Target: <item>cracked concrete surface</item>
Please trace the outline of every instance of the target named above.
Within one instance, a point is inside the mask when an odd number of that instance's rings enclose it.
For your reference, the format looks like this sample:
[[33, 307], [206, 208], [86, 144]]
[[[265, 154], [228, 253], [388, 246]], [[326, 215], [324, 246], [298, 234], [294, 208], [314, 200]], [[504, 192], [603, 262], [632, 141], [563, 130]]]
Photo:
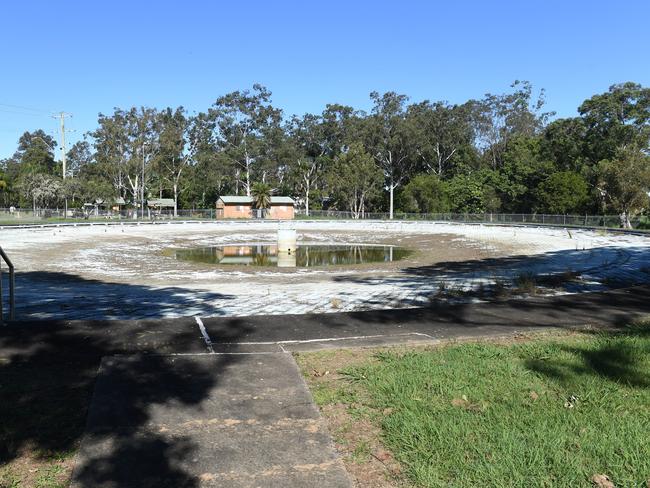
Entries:
[[415, 307], [439, 302], [478, 301], [497, 286], [509, 286], [527, 276], [556, 284], [535, 290], [542, 294], [560, 294], [602, 290], [650, 282], [650, 236], [610, 234], [585, 230], [526, 227], [503, 227], [422, 222], [328, 221], [294, 222], [300, 241], [380, 243], [405, 246], [416, 251], [413, 256], [401, 262], [359, 265], [348, 268], [315, 268], [287, 271], [271, 268], [218, 267], [177, 261], [162, 252], [169, 248], [204, 246], [252, 241], [273, 242], [279, 224], [271, 222], [226, 222], [146, 225], [124, 225], [22, 229], [3, 228], [0, 235], [0, 243], [14, 260], [19, 273], [17, 281], [18, 319], [169, 318], [188, 316], [233, 316], [317, 313]]

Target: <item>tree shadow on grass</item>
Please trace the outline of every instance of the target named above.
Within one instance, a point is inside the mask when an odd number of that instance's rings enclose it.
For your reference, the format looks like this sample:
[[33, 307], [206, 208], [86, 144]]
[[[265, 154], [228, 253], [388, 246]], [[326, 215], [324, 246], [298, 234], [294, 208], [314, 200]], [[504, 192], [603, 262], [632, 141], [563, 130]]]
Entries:
[[527, 369], [565, 384], [570, 382], [577, 376], [593, 376], [603, 378], [615, 383], [637, 388], [650, 388], [650, 379], [647, 371], [643, 370], [641, 362], [650, 354], [650, 323], [616, 331], [600, 331], [595, 333], [596, 343], [583, 343], [579, 345], [558, 345], [559, 351], [570, 355], [574, 360], [555, 360], [527, 359], [524, 364]]
[[[159, 409], [198, 409], [220, 382], [224, 371], [238, 359], [238, 355], [209, 355], [210, 361], [194, 361], [192, 356], [177, 360], [161, 353], [203, 353], [207, 350], [196, 323], [189, 318], [168, 321], [106, 322], [17, 322], [0, 328], [0, 466], [22, 456], [45, 460], [69, 457], [78, 448], [83, 437], [85, 447], [75, 471], [75, 487], [119, 486], [124, 487], [194, 487], [200, 485], [196, 475], [187, 468], [197, 447], [192, 438], [184, 435], [170, 436], [156, 429], [154, 416]], [[235, 339], [248, 332], [247, 326], [231, 320], [228, 333]], [[89, 419], [87, 416], [94, 389], [96, 396]], [[100, 364], [103, 372], [96, 381]]]

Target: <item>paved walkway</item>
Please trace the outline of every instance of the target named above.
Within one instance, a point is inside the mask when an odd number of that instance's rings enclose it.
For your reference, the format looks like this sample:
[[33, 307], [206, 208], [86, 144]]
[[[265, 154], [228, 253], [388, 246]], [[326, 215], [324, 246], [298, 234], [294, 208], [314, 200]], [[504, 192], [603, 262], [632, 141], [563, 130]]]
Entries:
[[74, 487], [118, 487], [302, 486], [345, 487], [349, 484], [293, 359], [285, 352], [329, 347], [382, 345], [415, 341], [429, 343], [456, 338], [500, 336], [543, 329], [574, 326], [617, 327], [650, 313], [650, 287], [642, 286], [618, 291], [476, 304], [443, 305], [417, 309], [328, 314], [126, 321], [88, 321], [22, 322], [0, 327], [0, 355], [6, 362], [37, 362], [46, 368], [55, 368], [60, 361], [78, 359], [101, 366], [74, 479]]
[[271, 354], [220, 354], [177, 356], [138, 356], [108, 357], [102, 361], [90, 410], [87, 429], [82, 442], [73, 478], [72, 488], [101, 487], [278, 487], [303, 487], [344, 488], [352, 486], [347, 474], [335, 452], [323, 422], [291, 355], [286, 353]]

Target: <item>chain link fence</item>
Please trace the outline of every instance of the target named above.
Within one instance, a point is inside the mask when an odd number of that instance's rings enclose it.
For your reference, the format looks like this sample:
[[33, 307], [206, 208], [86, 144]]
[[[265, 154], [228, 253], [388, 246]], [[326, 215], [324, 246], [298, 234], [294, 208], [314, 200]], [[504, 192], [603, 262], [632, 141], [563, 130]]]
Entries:
[[[480, 213], [413, 213], [394, 212], [393, 219], [397, 220], [418, 221], [435, 221], [465, 223], [521, 224], [587, 227], [620, 228], [622, 223], [619, 215], [562, 215], [540, 214], [514, 214]], [[296, 217], [302, 219], [352, 219], [385, 220], [390, 218], [389, 213], [373, 213], [367, 212], [360, 214], [350, 212], [327, 210], [320, 210], [310, 211], [308, 217], [303, 210], [296, 210]], [[631, 219], [633, 228], [650, 228], [650, 221], [645, 217], [636, 217]]]
[[183, 220], [192, 219], [207, 220], [215, 218], [215, 209], [179, 209], [174, 217], [174, 209], [145, 209], [144, 214], [138, 209], [108, 210], [97, 208], [93, 208], [85, 210], [79, 209], [40, 209], [0, 208], [0, 224], [22, 224], [67, 221], [94, 221], [121, 220], [125, 221], [134, 220], [169, 220], [176, 219]]
[[[217, 217], [215, 209], [179, 209], [175, 217], [173, 209], [145, 209], [144, 214], [138, 209], [126, 209], [119, 211], [96, 208], [84, 210], [78, 209], [38, 209], [0, 208], [0, 221], [1, 225], [59, 222], [105, 221], [168, 220], [213, 220]], [[518, 224], [569, 226], [576, 227], [585, 227], [620, 228], [621, 221], [619, 215], [559, 215], [541, 214], [455, 213], [411, 213], [395, 212], [393, 216], [394, 220], [417, 221], [429, 221], [467, 223]], [[390, 216], [386, 213], [367, 213], [357, 214], [350, 212], [330, 210], [312, 210], [307, 216], [304, 210], [296, 208], [295, 215], [297, 219], [306, 220], [330, 219], [353, 220], [388, 220]], [[647, 216], [631, 218], [632, 227], [636, 229], [650, 229], [650, 220]]]

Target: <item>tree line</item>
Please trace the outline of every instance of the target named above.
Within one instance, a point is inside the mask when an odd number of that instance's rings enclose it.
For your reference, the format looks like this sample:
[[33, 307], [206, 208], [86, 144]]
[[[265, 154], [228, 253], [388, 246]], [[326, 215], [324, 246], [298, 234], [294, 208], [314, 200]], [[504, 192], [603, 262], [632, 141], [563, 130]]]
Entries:
[[55, 155], [58, 142], [41, 130], [23, 133], [13, 156], [0, 162], [0, 200], [3, 206], [37, 207], [60, 206], [64, 198], [72, 207], [99, 200], [137, 205], [142, 198], [172, 198], [177, 208], [212, 208], [219, 195], [249, 195], [256, 182], [270, 186], [275, 194], [293, 196], [306, 211], [323, 208], [345, 210], [358, 217], [366, 212], [475, 213], [617, 213], [626, 227], [632, 216], [648, 212], [650, 181], [650, 89], [631, 82], [614, 85], [606, 92], [592, 96], [578, 107], [578, 117], [558, 119], [545, 109], [544, 91], [535, 92], [529, 82], [516, 80], [507, 91], [459, 104], [437, 101], [410, 102], [406, 94], [371, 92], [372, 108], [368, 113], [342, 104], [327, 104], [322, 113], [288, 117], [272, 103], [271, 92], [262, 85], [220, 96], [207, 110], [191, 114], [183, 107], [159, 109], [145, 107], [115, 110], [110, 114], [99, 114], [97, 126], [67, 151], [67, 175], [63, 180], [61, 163]]

